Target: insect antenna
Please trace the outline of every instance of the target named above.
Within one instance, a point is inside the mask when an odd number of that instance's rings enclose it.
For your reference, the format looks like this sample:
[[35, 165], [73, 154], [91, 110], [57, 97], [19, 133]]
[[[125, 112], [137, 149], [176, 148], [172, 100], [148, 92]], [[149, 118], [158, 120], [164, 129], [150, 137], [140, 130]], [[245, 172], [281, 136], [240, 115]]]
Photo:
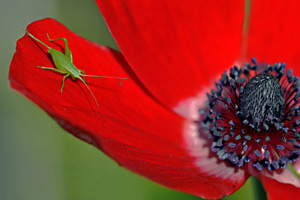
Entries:
[[99, 105], [96, 98], [93, 93], [84, 80], [80, 77], [78, 77], [85, 85], [88, 89], [92, 95], [98, 107], [99, 107]]
[[122, 79], [127, 79], [129, 78], [118, 77], [104, 76], [93, 75], [89, 75], [81, 74], [81, 76], [90, 77], [95, 77], [108, 78]]

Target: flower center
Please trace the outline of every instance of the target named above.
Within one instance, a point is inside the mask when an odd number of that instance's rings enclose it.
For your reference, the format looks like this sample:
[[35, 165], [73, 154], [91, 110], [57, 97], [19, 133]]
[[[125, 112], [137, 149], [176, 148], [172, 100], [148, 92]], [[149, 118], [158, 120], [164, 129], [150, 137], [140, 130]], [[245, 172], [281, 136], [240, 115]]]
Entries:
[[246, 83], [244, 90], [240, 92], [239, 101], [239, 105], [242, 116], [246, 119], [250, 121], [256, 122], [258, 125], [264, 120], [266, 116], [272, 116], [281, 119], [283, 115], [283, 106], [285, 101], [282, 90], [281, 86], [276, 78], [271, 74], [267, 73], [263, 73], [257, 75], [250, 79], [250, 81]]
[[233, 66], [230, 70], [229, 76], [225, 71], [220, 80], [216, 84], [216, 89], [207, 94], [208, 100], [205, 108], [200, 110], [199, 132], [205, 128], [208, 132], [209, 143], [211, 152], [221, 160], [225, 161], [232, 166], [243, 167], [249, 164], [259, 171], [266, 168], [271, 171], [287, 167], [288, 164], [298, 160], [300, 153], [300, 104], [298, 100], [300, 94], [298, 77], [292, 75], [292, 69], [285, 70], [286, 66], [285, 63], [276, 63], [273, 65], [258, 64], [254, 57], [252, 60], [253, 66], [248, 62], [242, 67]]

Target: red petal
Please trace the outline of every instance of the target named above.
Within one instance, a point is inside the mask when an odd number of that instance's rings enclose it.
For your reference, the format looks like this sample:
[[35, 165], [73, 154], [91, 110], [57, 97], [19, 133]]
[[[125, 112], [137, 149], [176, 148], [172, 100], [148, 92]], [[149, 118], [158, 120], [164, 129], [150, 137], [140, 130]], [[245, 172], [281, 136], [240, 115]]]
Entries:
[[216, 76], [228, 69], [236, 60], [239, 55], [242, 32], [244, 8], [244, 1], [187, 1], [183, 3], [182, 1], [140, 1], [130, 0], [125, 2], [113, 0], [106, 1], [96, 0], [101, 11], [114, 37], [126, 59], [141, 80], [155, 97], [161, 102], [169, 107], [173, 108], [182, 100], [188, 97], [197, 95], [204, 87], [214, 81]]
[[300, 50], [299, 46], [300, 40], [300, 11], [300, 1], [284, 1], [284, 3], [280, 0], [265, 1], [255, 0], [251, 0], [251, 6], [250, 23], [248, 29], [248, 41], [247, 39], [248, 50], [247, 55], [248, 59], [253, 56], [257, 58], [260, 61], [264, 61], [272, 64], [274, 62], [286, 62], [288, 67], [293, 68], [297, 75], [300, 75]]
[[262, 182], [270, 200], [290, 200], [299, 199], [300, 193], [300, 180], [299, 180], [287, 169], [286, 169], [280, 174], [276, 174], [274, 173], [271, 177], [270, 175], [261, 177]]
[[[65, 129], [77, 137], [97, 147], [115, 160], [121, 165], [168, 187], [196, 195], [212, 198], [218, 198], [232, 193], [244, 183], [244, 177], [237, 173], [237, 181], [230, 178], [218, 177], [214, 174], [232, 174], [232, 168], [225, 169], [214, 164], [214, 170], [202, 163], [202, 168], [197, 165], [198, 160], [190, 154], [185, 137], [193, 132], [183, 131], [186, 124], [194, 124], [169, 111], [155, 101], [145, 92], [121, 55], [115, 51], [92, 43], [71, 32], [58, 22], [52, 19], [44, 19], [29, 25], [27, 31], [54, 48], [58, 49], [63, 45], [62, 41], [52, 42], [47, 41], [46, 32], [51, 38], [66, 37], [73, 54], [74, 64], [80, 69], [84, 70], [89, 74], [128, 77], [128, 80], [123, 80], [99, 78], [87, 78], [89, 86], [99, 101], [100, 107], [98, 108], [87, 88], [78, 79], [73, 81], [66, 79], [64, 91], [60, 93], [63, 75], [51, 71], [38, 68], [36, 66], [54, 67], [50, 57], [46, 54], [46, 49], [26, 35], [17, 42], [17, 49], [11, 64], [9, 78], [12, 87], [22, 93], [41, 107]], [[201, 145], [198, 149], [203, 157], [202, 161], [208, 158]], [[212, 163], [217, 161], [208, 161]]]

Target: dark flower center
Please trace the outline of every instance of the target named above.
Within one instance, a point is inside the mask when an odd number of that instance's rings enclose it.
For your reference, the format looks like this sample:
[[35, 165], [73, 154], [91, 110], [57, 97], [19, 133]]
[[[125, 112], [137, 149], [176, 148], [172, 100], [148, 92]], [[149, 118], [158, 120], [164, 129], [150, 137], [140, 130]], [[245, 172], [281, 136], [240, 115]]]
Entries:
[[259, 170], [267, 169], [271, 171], [287, 167], [287, 164], [298, 160], [300, 153], [300, 104], [298, 100], [300, 94], [298, 77], [292, 75], [292, 69], [286, 70], [286, 63], [276, 63], [273, 65], [266, 65], [262, 64], [258, 65], [257, 61], [253, 58], [252, 60], [253, 66], [248, 61], [244, 66], [239, 68], [236, 66], [230, 69], [229, 75], [225, 72], [220, 80], [215, 83], [216, 89], [207, 94], [208, 100], [205, 108], [200, 110], [199, 133], [204, 128], [208, 131], [208, 135], [211, 152], [221, 160], [225, 161], [232, 166], [243, 167], [246, 165], [250, 165]]
[[283, 110], [284, 112], [283, 106], [285, 101], [283, 93], [281, 86], [276, 78], [272, 74], [268, 73], [263, 73], [255, 76], [248, 81], [245, 86], [244, 90], [240, 93], [239, 100], [239, 104], [240, 110], [242, 115], [250, 121], [256, 122], [256, 123], [260, 124], [266, 116], [272, 116], [281, 119], [283, 115]]

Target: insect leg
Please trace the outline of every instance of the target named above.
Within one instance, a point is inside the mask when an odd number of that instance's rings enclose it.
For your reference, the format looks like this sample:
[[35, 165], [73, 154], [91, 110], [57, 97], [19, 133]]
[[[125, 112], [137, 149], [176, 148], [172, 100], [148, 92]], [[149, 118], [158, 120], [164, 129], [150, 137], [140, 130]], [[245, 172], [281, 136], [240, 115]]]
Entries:
[[[85, 71], [81, 70], [79, 70], [82, 74], [86, 75]], [[83, 76], [83, 80], [85, 81], [85, 76]]]
[[60, 38], [50, 39], [49, 34], [48, 36], [48, 32], [47, 35], [48, 39], [50, 42], [58, 40], [63, 40], [65, 45], [65, 55], [68, 59], [69, 57], [70, 62], [73, 63], [72, 57], [72, 53], [68, 46], [68, 42], [66, 38]]
[[65, 80], [69, 75], [70, 74], [66, 74], [63, 78], [61, 90], [61, 94], [62, 93], [64, 85]]
[[48, 70], [52, 70], [60, 73], [65, 74], [66, 72], [60, 70], [55, 68], [49, 67], [36, 66], [39, 68]]
[[35, 37], [30, 33], [26, 31], [27, 34], [32, 38], [41, 44], [45, 46], [48, 50], [51, 49], [50, 47], [40, 40]]

